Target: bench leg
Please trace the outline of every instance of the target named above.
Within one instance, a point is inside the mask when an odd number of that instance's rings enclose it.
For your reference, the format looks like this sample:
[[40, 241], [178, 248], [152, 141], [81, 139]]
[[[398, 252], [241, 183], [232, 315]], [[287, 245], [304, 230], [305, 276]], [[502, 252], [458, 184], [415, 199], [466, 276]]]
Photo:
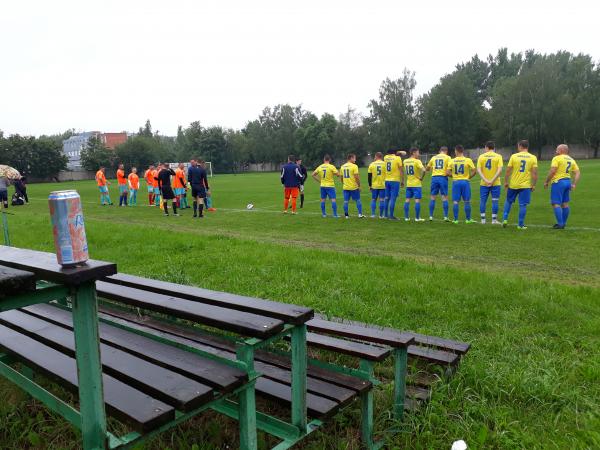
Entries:
[[291, 388], [292, 392], [292, 409], [291, 414], [292, 424], [297, 427], [301, 436], [307, 433], [307, 416], [306, 393], [307, 365], [307, 351], [306, 334], [307, 332], [306, 325], [298, 325], [291, 330], [292, 364], [292, 384]]
[[73, 317], [77, 364], [81, 418], [81, 427], [83, 438], [83, 448], [86, 450], [106, 448], [106, 419], [103, 395], [102, 377], [99, 346], [97, 301], [94, 281], [80, 285], [73, 298]]
[[397, 420], [401, 420], [404, 412], [404, 408], [406, 385], [407, 361], [407, 348], [396, 348], [394, 351], [394, 415]]
[[[361, 432], [363, 448], [370, 450], [375, 448], [373, 439], [374, 417], [374, 398], [373, 387], [367, 391], [360, 394], [361, 410]], [[360, 371], [364, 373], [365, 379], [372, 379], [374, 375], [374, 363], [368, 360], [360, 359]]]
[[[239, 404], [239, 420], [240, 450], [257, 450], [257, 433], [256, 410], [255, 387], [255, 380], [249, 382], [247, 387], [240, 392], [238, 396]], [[237, 359], [245, 363], [248, 368], [248, 374], [251, 378], [254, 374], [254, 349], [248, 345], [243, 345], [237, 349]]]

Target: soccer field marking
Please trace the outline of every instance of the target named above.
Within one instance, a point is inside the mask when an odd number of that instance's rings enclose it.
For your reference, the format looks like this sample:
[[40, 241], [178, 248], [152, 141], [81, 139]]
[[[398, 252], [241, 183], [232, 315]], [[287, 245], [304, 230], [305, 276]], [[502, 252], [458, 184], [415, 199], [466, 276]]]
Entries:
[[[258, 213], [284, 215], [280, 208], [276, 210], [277, 206], [267, 206], [259, 208], [254, 208], [249, 210], [246, 208], [218, 208], [218, 211], [230, 213], [249, 213], [253, 214]], [[600, 232], [600, 228], [591, 227], [569, 226], [566, 229], [576, 231], [583, 231]], [[553, 226], [550, 224], [536, 224], [526, 223], [527, 227], [535, 228], [548, 229]], [[321, 212], [316, 212], [304, 211], [299, 208], [298, 215], [301, 216], [308, 215], [321, 217]], [[82, 204], [91, 205], [95, 205], [102, 208], [97, 202], [86, 201], [82, 201]], [[46, 201], [46, 198], [28, 197], [32, 200]], [[496, 228], [503, 228], [499, 225], [486, 224], [486, 226], [490, 226]], [[147, 208], [147, 205], [139, 205], [138, 208]], [[437, 219], [433, 222], [442, 223], [441, 219]], [[510, 224], [510, 228], [514, 228], [515, 224]], [[351, 218], [355, 219], [358, 217], [350, 215]], [[364, 220], [370, 219], [367, 214]], [[327, 218], [332, 218], [331, 214], [328, 214]], [[482, 225], [478, 221], [475, 225]], [[113, 206], [117, 208], [121, 208], [117, 205]], [[411, 223], [415, 222], [411, 218]], [[399, 219], [399, 223], [404, 221]], [[343, 217], [340, 214], [340, 219]], [[272, 210], [267, 208], [273, 208]]]

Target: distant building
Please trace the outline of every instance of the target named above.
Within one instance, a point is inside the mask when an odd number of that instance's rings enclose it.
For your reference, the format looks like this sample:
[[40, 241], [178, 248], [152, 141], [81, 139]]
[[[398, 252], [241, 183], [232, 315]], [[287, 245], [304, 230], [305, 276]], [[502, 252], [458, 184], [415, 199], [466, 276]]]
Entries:
[[126, 132], [114, 133], [102, 133], [98, 131], [93, 131], [91, 132], [86, 132], [71, 136], [71, 137], [63, 141], [63, 153], [68, 157], [67, 169], [74, 170], [81, 169], [81, 153], [86, 147], [89, 140], [92, 136], [98, 137], [107, 148], [112, 149], [126, 141], [128, 137]]

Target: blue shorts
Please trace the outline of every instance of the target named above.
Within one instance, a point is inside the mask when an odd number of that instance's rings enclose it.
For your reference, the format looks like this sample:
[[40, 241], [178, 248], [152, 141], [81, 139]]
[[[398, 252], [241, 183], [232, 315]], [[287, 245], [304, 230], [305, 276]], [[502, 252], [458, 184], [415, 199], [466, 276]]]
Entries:
[[147, 186], [148, 193], [152, 194], [153, 192], [154, 194], [154, 187], [150, 185]]
[[360, 191], [357, 189], [353, 190], [343, 190], [343, 194], [344, 202], [348, 202], [351, 199], [355, 201], [359, 201], [360, 199]]
[[551, 204], [560, 204], [570, 202], [571, 178], [564, 178], [559, 180], [551, 185]]
[[159, 187], [154, 187], [153, 189], [153, 193], [156, 195], [161, 195], [161, 192]]
[[386, 198], [396, 198], [399, 196], [400, 188], [400, 182], [398, 181], [385, 181], [385, 192]]
[[119, 189], [119, 193], [122, 194], [127, 193], [128, 191], [128, 186], [125, 184], [120, 184], [118, 185]]
[[421, 199], [422, 197], [422, 188], [420, 187], [407, 187], [406, 190], [406, 199], [410, 199], [412, 198], [417, 199]]
[[100, 193], [104, 193], [102, 194], [108, 193], [108, 187], [106, 186], [98, 186]]
[[185, 192], [185, 188], [174, 188], [174, 193], [176, 196], [183, 195]]
[[501, 194], [501, 188], [500, 184], [495, 186], [480, 186], [480, 199], [482, 200], [487, 199], [490, 194], [491, 194], [492, 199], [499, 199]]
[[325, 199], [329, 197], [331, 199], [336, 199], [336, 192], [335, 187], [321, 187], [320, 190], [321, 195], [321, 199]]
[[379, 199], [383, 200], [385, 197], [386, 190], [384, 189], [372, 189], [371, 192], [372, 199], [375, 200]]
[[470, 184], [468, 180], [456, 180], [458, 181], [453, 181], [452, 186], [452, 200], [456, 202], [460, 201], [461, 199], [465, 201], [471, 201], [471, 188]]
[[507, 194], [506, 201], [509, 203], [514, 203], [518, 195], [519, 201], [519, 205], [526, 205], [530, 203], [531, 199], [531, 188], [527, 188], [515, 189], [507, 188]]
[[442, 176], [433, 176], [431, 180], [431, 186], [430, 191], [431, 195], [437, 195], [439, 194], [443, 196], [448, 196], [448, 177]]

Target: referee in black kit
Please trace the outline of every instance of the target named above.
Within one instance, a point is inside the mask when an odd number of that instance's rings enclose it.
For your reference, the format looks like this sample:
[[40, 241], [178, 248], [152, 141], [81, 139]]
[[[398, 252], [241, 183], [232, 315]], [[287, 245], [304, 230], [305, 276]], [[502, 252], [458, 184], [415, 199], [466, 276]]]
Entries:
[[301, 179], [299, 187], [300, 193], [300, 208], [303, 208], [304, 198], [304, 184], [307, 178], [307, 171], [306, 167], [302, 165], [302, 158], [297, 158], [296, 163], [302, 176], [302, 181]]
[[190, 184], [192, 189], [193, 207], [193, 218], [197, 217], [202, 218], [203, 216], [204, 203], [209, 189], [206, 172], [203, 166], [204, 162], [203, 160], [190, 160], [191, 165], [188, 170], [188, 181]]

